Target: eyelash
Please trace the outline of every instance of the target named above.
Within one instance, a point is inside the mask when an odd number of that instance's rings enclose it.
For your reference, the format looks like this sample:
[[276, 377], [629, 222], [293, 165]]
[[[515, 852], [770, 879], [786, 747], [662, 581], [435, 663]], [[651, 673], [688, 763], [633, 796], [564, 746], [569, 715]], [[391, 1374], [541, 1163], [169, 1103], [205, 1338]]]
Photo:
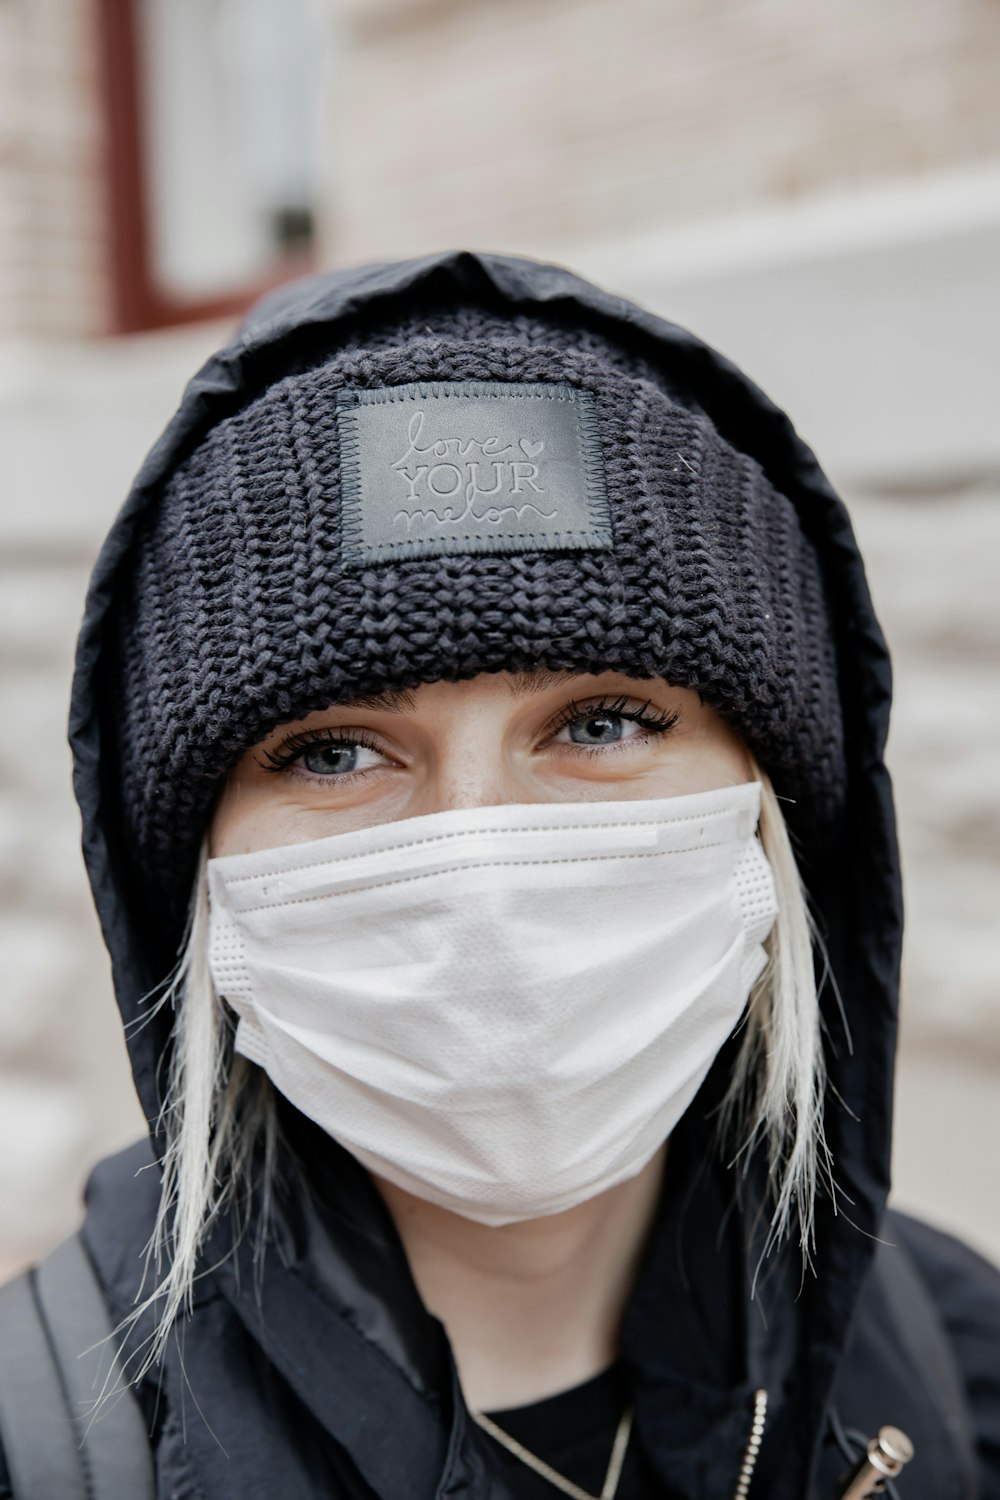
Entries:
[[[377, 753], [384, 752], [374, 736], [363, 730], [327, 728], [293, 733], [272, 750], [265, 750], [257, 761], [266, 771], [275, 773], [283, 771], [294, 765], [307, 750], [322, 744], [338, 745], [349, 744], [357, 745]], [[337, 779], [344, 780], [349, 775], [359, 773], [346, 773]]]
[[[573, 699], [553, 720], [547, 730], [547, 738], [553, 738], [564, 728], [575, 721], [598, 717], [603, 713], [612, 714], [640, 725], [644, 730], [653, 735], [667, 734], [677, 726], [680, 716], [675, 710], [651, 710], [649, 699], [639, 707], [630, 709], [626, 706], [632, 701], [625, 695], [581, 703]], [[629, 742], [620, 742], [619, 746], [611, 745], [606, 747], [576, 745], [576, 749], [591, 753], [606, 754], [609, 749], [620, 748]]]
[[[626, 695], [582, 703], [573, 700], [550, 722], [545, 732], [546, 741], [551, 740], [571, 723], [605, 714], [612, 714], [637, 724], [648, 734], [658, 736], [671, 732], [679, 721], [679, 713], [671, 710], [651, 710], [649, 700], [636, 708], [627, 708], [631, 700]], [[374, 736], [364, 730], [327, 728], [291, 734], [275, 748], [263, 751], [257, 762], [269, 773], [280, 773], [294, 766], [306, 751], [320, 744], [340, 745], [353, 744], [381, 754], [382, 748]], [[623, 749], [634, 740], [603, 746], [574, 745], [574, 750], [589, 755], [606, 755], [611, 751]], [[363, 772], [347, 772], [336, 778], [342, 782]]]

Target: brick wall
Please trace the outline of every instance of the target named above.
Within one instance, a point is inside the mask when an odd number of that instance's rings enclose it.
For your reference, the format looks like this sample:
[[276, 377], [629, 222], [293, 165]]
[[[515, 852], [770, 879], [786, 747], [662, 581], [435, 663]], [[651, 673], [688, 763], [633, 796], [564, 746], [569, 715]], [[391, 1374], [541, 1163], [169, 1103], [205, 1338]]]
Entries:
[[1000, 3], [987, 0], [764, 0], [435, 0], [336, 0], [344, 39], [329, 129], [331, 250], [342, 260], [464, 243], [535, 251], [716, 216], [807, 193], [1000, 157]]
[[[585, 242], [687, 223], [821, 190], [1000, 158], [1000, 0], [843, 0], [835, 7], [813, 0], [502, 0], [325, 0], [340, 18], [340, 55], [333, 73], [324, 149], [329, 164], [325, 207], [328, 249], [339, 261], [465, 243], [557, 254]], [[3, 0], [0, 4], [0, 333], [94, 333], [109, 326], [105, 164], [94, 0]]]
[[31, 334], [89, 334], [103, 329], [109, 324], [101, 122], [92, 0], [5, 0], [0, 6], [0, 336]]

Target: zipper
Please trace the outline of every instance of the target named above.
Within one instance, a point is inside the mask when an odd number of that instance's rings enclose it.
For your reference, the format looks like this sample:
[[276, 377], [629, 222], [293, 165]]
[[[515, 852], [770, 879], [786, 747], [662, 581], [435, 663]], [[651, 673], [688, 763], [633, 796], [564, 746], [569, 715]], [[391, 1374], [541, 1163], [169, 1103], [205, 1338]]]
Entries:
[[754, 1474], [762, 1442], [766, 1418], [768, 1398], [767, 1391], [762, 1388], [754, 1392], [754, 1407], [750, 1430], [734, 1494], [733, 1500], [746, 1500]]

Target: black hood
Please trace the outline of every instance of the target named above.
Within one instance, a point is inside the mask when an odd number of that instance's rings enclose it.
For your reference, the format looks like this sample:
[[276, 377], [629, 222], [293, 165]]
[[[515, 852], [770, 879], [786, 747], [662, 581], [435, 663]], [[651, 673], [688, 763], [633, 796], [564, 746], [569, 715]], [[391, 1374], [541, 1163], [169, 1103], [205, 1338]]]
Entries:
[[726, 441], [756, 460], [777, 489], [793, 503], [818, 555], [834, 630], [846, 748], [847, 803], [835, 835], [821, 848], [799, 847], [798, 856], [832, 968], [822, 997], [829, 1078], [826, 1132], [841, 1196], [818, 1203], [815, 1272], [805, 1283], [809, 1372], [797, 1418], [804, 1430], [817, 1432], [881, 1223], [888, 1189], [901, 904], [891, 787], [883, 761], [890, 702], [890, 666], [848, 515], [810, 451], [778, 408], [734, 366], [696, 337], [555, 267], [500, 256], [449, 253], [398, 264], [369, 266], [303, 281], [260, 303], [240, 333], [193, 378], [172, 421], [147, 459], [97, 561], [87, 601], [72, 698], [71, 735], [85, 858], [113, 969], [138, 1092], [149, 1119], [155, 1118], [168, 1017], [140, 1025], [143, 997], [164, 979], [165, 953], [175, 948], [177, 934], [157, 931], [155, 919], [137, 914], [130, 897], [128, 870], [104, 748], [112, 739], [117, 691], [107, 631], [108, 610], [130, 568], [132, 539], [148, 508], [156, 506], [164, 479], [213, 425], [239, 408], [295, 362], [330, 347], [357, 321], [449, 302], [499, 308], [505, 314], [553, 315], [587, 327], [658, 368], [709, 417]]

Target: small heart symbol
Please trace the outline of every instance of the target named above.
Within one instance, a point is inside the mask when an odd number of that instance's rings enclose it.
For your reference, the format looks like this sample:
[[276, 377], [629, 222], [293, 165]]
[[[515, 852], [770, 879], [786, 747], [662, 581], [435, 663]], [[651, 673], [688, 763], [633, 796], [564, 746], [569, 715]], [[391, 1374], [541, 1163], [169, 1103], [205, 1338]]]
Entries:
[[532, 442], [526, 439], [521, 439], [518, 444], [528, 458], [533, 458], [542, 452], [544, 445], [544, 441]]

